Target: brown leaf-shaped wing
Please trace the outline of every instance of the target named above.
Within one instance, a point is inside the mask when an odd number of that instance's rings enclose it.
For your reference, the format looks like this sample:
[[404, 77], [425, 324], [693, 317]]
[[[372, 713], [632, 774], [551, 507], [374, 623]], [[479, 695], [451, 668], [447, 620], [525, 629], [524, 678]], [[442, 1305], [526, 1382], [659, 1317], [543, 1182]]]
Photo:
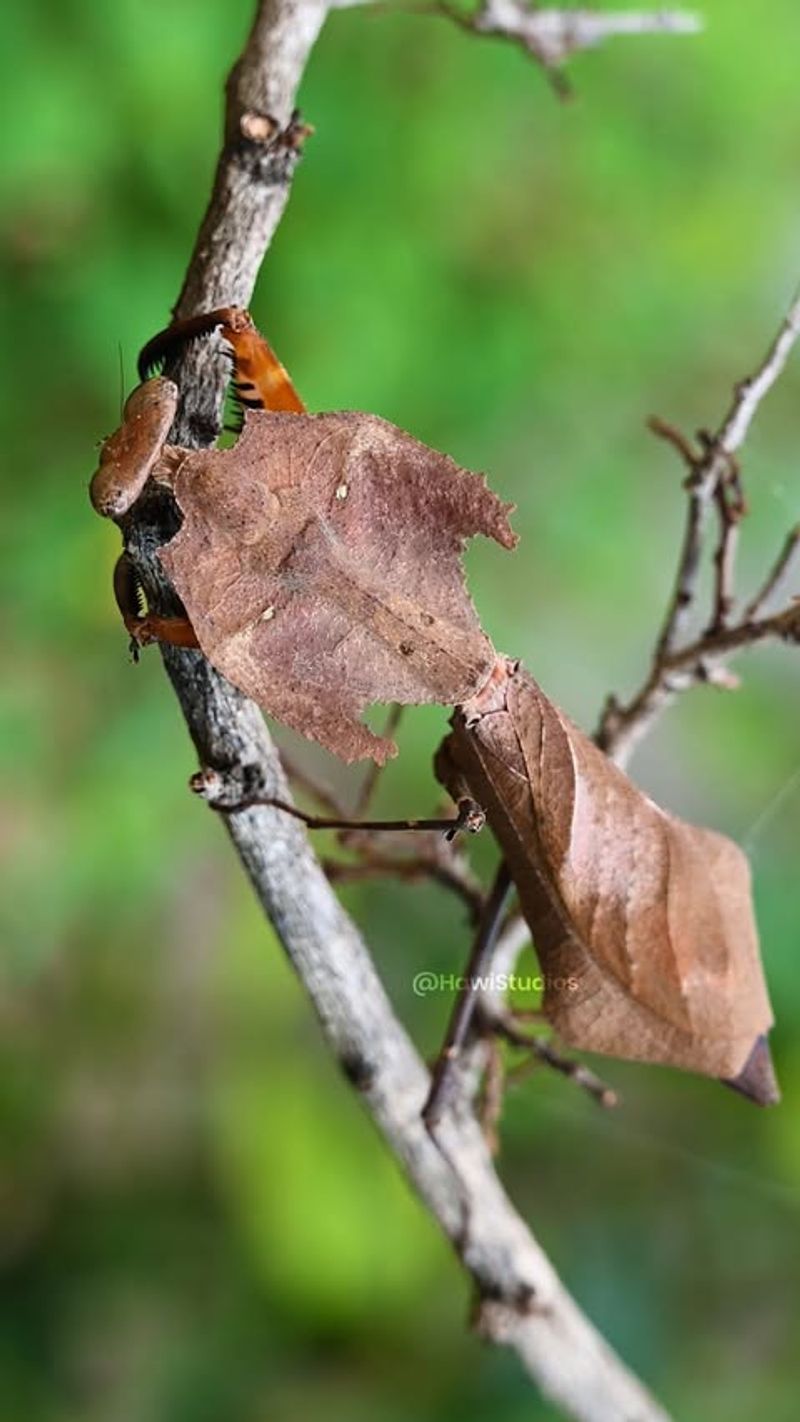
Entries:
[[511, 548], [515, 541], [504, 505], [480, 479], [376, 416], [349, 412], [316, 416], [249, 412], [242, 435], [233, 450], [189, 453], [172, 478], [183, 517], [183, 527], [161, 555], [208, 658], [233, 682], [277, 718], [349, 761], [370, 755], [380, 762], [395, 751], [391, 743], [373, 735], [358, 719], [365, 706], [375, 702], [455, 704], [473, 694], [489, 674], [495, 655], [480, 627], [464, 583], [460, 557], [467, 538], [480, 532]]
[[662, 811], [550, 702], [526, 671], [501, 660], [483, 691], [456, 712], [453, 732], [439, 756], [438, 769], [450, 788], [460, 790], [465, 782], [484, 809], [509, 863], [546, 980], [544, 1012], [561, 1036], [574, 1046], [633, 1060], [665, 1063], [728, 1080], [762, 1100], [776, 1099], [776, 1088], [762, 1040], [773, 1020], [760, 963], [747, 860], [736, 844], [721, 835], [688, 824]]

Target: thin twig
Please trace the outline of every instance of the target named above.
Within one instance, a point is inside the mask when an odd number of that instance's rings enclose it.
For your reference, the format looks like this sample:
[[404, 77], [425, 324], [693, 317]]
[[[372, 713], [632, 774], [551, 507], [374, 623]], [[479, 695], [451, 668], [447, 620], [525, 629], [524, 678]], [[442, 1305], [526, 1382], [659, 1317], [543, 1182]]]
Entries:
[[347, 814], [346, 807], [330, 786], [322, 782], [310, 773], [282, 748], [281, 759], [285, 772], [293, 791], [301, 791], [314, 800], [332, 816], [344, 819]]
[[800, 292], [795, 297], [763, 361], [753, 374], [743, 380], [735, 387], [733, 401], [716, 437], [716, 442], [723, 453], [729, 456], [736, 454], [745, 441], [751, 424], [761, 403], [784, 369], [800, 333]]
[[[365, 773], [356, 801], [354, 809], [354, 817], [362, 817], [366, 812], [378, 784], [383, 768], [377, 762], [372, 762]], [[395, 703], [390, 709], [381, 734], [386, 740], [392, 740], [401, 721], [404, 709], [401, 704]]]
[[696, 641], [666, 657], [662, 665], [666, 678], [675, 685], [674, 673], [687, 673], [695, 681], [713, 681], [711, 670], [713, 664], [733, 652], [769, 639], [777, 639], [792, 642], [800, 642], [800, 602], [795, 601], [783, 610], [768, 617], [741, 622], [734, 626], [703, 634]]
[[485, 900], [482, 888], [466, 868], [460, 868], [458, 858], [454, 857], [453, 865], [431, 858], [424, 858], [417, 853], [410, 855], [379, 854], [371, 846], [358, 849], [359, 859], [352, 863], [331, 859], [322, 859], [323, 866], [331, 883], [350, 883], [372, 878], [392, 877], [409, 882], [427, 879], [456, 894], [467, 907], [469, 923], [476, 923]]
[[595, 738], [596, 743], [620, 765], [626, 764], [634, 748], [651, 728], [655, 720], [680, 693], [698, 685], [714, 685], [722, 689], [734, 689], [738, 683], [725, 669], [724, 662], [732, 654], [771, 639], [800, 642], [800, 602], [794, 602], [776, 614], [755, 620], [743, 621], [733, 626], [706, 633], [684, 647], [663, 657], [635, 697], [625, 706], [610, 697], [606, 703]]
[[512, 888], [510, 872], [506, 863], [501, 861], [479, 922], [463, 981], [454, 1006], [441, 1050], [432, 1071], [430, 1092], [423, 1108], [423, 1117], [429, 1132], [436, 1134], [442, 1120], [458, 1097], [461, 1083], [460, 1058], [469, 1038], [476, 1010], [481, 996], [482, 982], [491, 964], [502, 923], [502, 913]]
[[692, 447], [691, 443], [680, 429], [656, 414], [648, 418], [647, 426], [654, 435], [673, 446], [686, 465], [691, 474], [700, 459], [699, 453]]
[[528, 4], [523, 0], [484, 0], [475, 11], [465, 10], [447, 0], [440, 0], [435, 9], [474, 34], [494, 36], [518, 44], [547, 71], [562, 97], [569, 97], [569, 84], [559, 70], [576, 52], [590, 49], [619, 36], [661, 33], [680, 34], [696, 34], [703, 28], [700, 17], [688, 11], [597, 11], [589, 9], [542, 8]]
[[571, 1080], [604, 1108], [614, 1108], [618, 1103], [618, 1094], [582, 1063], [561, 1054], [547, 1039], [524, 1032], [517, 1024], [514, 1013], [506, 1012], [494, 1016], [490, 1023], [491, 1030], [514, 1046], [521, 1048], [539, 1061]]
[[712, 614], [707, 630], [712, 634], [726, 627], [735, 604], [735, 567], [741, 521], [747, 511], [741, 484], [738, 462], [732, 461], [729, 473], [718, 481], [714, 495], [719, 525], [719, 539], [714, 554], [714, 582]]
[[756, 619], [781, 584], [789, 569], [800, 542], [800, 524], [789, 531], [777, 558], [763, 583], [746, 606], [742, 615], [742, 621], [746, 623]]
[[[411, 853], [407, 835], [397, 834], [397, 845], [384, 833], [365, 832], [363, 821], [353, 830], [347, 808], [329, 786], [310, 774], [282, 750], [281, 759], [293, 791], [300, 790], [316, 801], [330, 817], [348, 826], [338, 832], [339, 842], [356, 856], [355, 862], [323, 857], [322, 863], [330, 883], [352, 883], [380, 877], [393, 877], [409, 883], [427, 879], [456, 894], [467, 907], [469, 924], [477, 922], [484, 900], [483, 889], [471, 869], [468, 859], [456, 841], [448, 841], [439, 833], [429, 832], [416, 834]], [[354, 821], [363, 815], [375, 787], [362, 784], [352, 815]], [[383, 734], [391, 735], [400, 718], [390, 716]]]
[[689, 503], [684, 541], [673, 596], [656, 646], [655, 661], [670, 652], [687, 622], [694, 597], [707, 511], [717, 485], [730, 471], [732, 458], [742, 446], [758, 407], [783, 370], [800, 332], [800, 298], [795, 298], [765, 358], [754, 374], [736, 384], [730, 407], [715, 435], [705, 438], [702, 453], [689, 462]]
[[478, 1103], [478, 1116], [483, 1134], [490, 1152], [494, 1157], [499, 1151], [499, 1125], [502, 1113], [505, 1095], [506, 1073], [502, 1049], [496, 1037], [491, 1035], [487, 1042], [487, 1051], [484, 1071]]

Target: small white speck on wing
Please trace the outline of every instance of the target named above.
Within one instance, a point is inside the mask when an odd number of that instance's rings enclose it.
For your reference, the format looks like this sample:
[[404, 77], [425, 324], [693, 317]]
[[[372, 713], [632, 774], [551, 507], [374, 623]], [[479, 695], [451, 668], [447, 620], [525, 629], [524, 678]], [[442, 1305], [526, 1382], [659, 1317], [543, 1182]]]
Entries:
[[335, 493], [335, 497], [339, 500], [344, 500], [347, 496], [349, 488], [348, 483], [344, 482], [337, 487]]
[[260, 620], [264, 622], [271, 621], [275, 616], [275, 607], [271, 605], [264, 610], [260, 616]]

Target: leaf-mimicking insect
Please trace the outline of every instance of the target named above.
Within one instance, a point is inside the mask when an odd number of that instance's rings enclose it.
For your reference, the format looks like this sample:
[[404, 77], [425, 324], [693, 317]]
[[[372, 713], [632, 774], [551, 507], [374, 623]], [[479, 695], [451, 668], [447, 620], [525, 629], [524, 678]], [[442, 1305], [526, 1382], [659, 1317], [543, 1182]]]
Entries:
[[454, 706], [452, 730], [436, 757], [436, 775], [454, 796], [479, 803], [504, 856], [548, 983], [543, 1010], [561, 1037], [573, 1046], [636, 1061], [663, 1063], [722, 1079], [763, 1105], [778, 1098], [766, 1040], [772, 1018], [759, 955], [747, 861], [731, 840], [663, 812], [551, 703], [525, 669], [497, 653], [480, 625], [465, 584], [461, 558], [466, 541], [480, 532], [510, 550], [516, 543], [506, 506], [483, 480], [375, 415], [354, 412], [308, 415], [285, 370], [244, 311], [224, 308], [161, 332], [143, 351], [139, 368], [144, 375], [186, 339], [198, 339], [217, 328], [233, 349], [237, 391], [246, 409], [242, 435], [232, 449], [184, 450], [166, 443], [179, 392], [164, 376], [145, 380], [127, 401], [122, 427], [105, 442], [90, 493], [97, 512], [122, 521], [150, 478], [170, 487], [182, 516], [181, 527], [159, 556], [186, 609], [186, 619], [160, 619], [134, 606], [129, 563], [119, 565], [115, 584], [127, 626], [139, 643], [159, 638], [198, 646], [223, 674], [277, 718], [349, 762], [367, 756], [381, 763], [396, 747], [364, 726], [360, 713], [374, 701]]

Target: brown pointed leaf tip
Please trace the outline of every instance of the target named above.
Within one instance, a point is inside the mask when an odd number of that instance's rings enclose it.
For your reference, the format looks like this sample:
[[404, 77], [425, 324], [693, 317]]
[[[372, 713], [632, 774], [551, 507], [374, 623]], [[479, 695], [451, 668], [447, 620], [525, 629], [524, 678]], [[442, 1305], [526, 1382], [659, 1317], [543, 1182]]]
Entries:
[[780, 1093], [766, 1036], [757, 1037], [751, 1052], [738, 1076], [731, 1078], [724, 1078], [724, 1083], [758, 1105], [764, 1106], [776, 1104], [780, 1099]]
[[369, 756], [382, 763], [396, 748], [361, 724], [360, 713], [373, 702], [456, 704], [476, 692], [491, 670], [495, 653], [481, 629], [465, 586], [460, 557], [468, 537], [480, 532], [511, 549], [516, 540], [507, 520], [509, 509], [475, 476], [377, 416], [353, 412], [307, 415], [257, 412], [247, 414], [243, 433], [233, 450], [193, 452], [184, 458], [172, 479], [184, 525], [161, 555], [207, 656], [230, 680], [274, 716], [348, 761]]
[[667, 1064], [723, 1079], [761, 1102], [778, 1099], [764, 1036], [773, 1022], [760, 961], [747, 860], [736, 844], [719, 834], [687, 824], [657, 807], [546, 698], [525, 670], [500, 660], [493, 678], [471, 702], [458, 709], [438, 766], [449, 787], [466, 783], [481, 804], [511, 866], [546, 981], [544, 1012], [563, 1039], [574, 1046], [626, 1059]]

